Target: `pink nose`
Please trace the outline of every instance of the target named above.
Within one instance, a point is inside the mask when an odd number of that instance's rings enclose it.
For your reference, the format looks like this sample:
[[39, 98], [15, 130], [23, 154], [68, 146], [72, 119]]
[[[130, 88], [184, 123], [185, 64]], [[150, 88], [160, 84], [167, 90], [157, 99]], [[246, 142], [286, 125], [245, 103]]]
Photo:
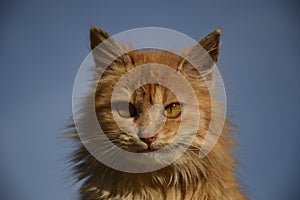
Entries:
[[144, 142], [149, 146], [152, 142], [156, 140], [156, 139], [155, 135], [154, 137], [140, 138], [140, 140]]

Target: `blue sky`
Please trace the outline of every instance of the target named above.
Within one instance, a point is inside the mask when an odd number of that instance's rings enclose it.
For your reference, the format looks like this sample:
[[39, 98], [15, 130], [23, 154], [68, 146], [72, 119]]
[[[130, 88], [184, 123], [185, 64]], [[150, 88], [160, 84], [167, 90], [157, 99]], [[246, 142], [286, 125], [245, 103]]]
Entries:
[[89, 52], [88, 30], [91, 25], [97, 25], [113, 35], [128, 29], [149, 26], [164, 27], [179, 31], [195, 39], [199, 40], [214, 29], [221, 28], [223, 32], [220, 58], [218, 66], [223, 76], [229, 100], [229, 114], [238, 127], [237, 139], [240, 145], [236, 150], [240, 164], [239, 175], [251, 199], [262, 200], [296, 199], [299, 195], [300, 174], [298, 170], [300, 166], [300, 125], [300, 105], [299, 32], [299, 4], [293, 0], [237, 1], [136, 1], [71, 1], [32, 1], [2, 1], [0, 9], [0, 61], [1, 65], [0, 80], [1, 102], [0, 129], [1, 136], [0, 145], [0, 199], [15, 200], [15, 199], [32, 200], [74, 199], [78, 185], [72, 186], [72, 180], [65, 178], [70, 171], [65, 162], [65, 158], [71, 150], [71, 144], [61, 139], [61, 132], [71, 115], [71, 102], [72, 88], [76, 73], [82, 61]]

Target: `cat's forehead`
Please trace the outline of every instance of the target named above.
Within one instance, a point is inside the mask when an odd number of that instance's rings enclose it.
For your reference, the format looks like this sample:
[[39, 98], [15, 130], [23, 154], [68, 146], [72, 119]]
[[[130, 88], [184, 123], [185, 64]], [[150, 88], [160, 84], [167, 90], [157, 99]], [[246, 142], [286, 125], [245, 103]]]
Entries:
[[137, 104], [144, 104], [151, 105], [158, 104], [165, 105], [169, 104], [173, 102], [177, 102], [177, 100], [176, 96], [170, 89], [158, 84], [146, 84], [134, 91], [133, 95], [132, 93], [131, 101]]
[[[133, 62], [133, 66], [128, 67], [133, 68], [147, 64], [152, 65], [164, 65], [173, 69], [177, 69], [182, 61], [182, 57], [170, 51], [158, 50], [154, 50], [140, 50], [130, 51], [128, 54]], [[144, 106], [149, 104], [160, 104], [165, 105], [169, 103], [176, 102], [177, 100], [176, 96], [170, 89], [163, 86], [159, 84], [147, 84], [140, 87], [135, 90], [131, 97], [131, 101], [137, 104], [143, 104]], [[156, 76], [155, 72], [149, 73], [144, 71], [144, 73], [147, 73], [147, 76]]]
[[138, 51], [132, 51], [128, 54], [132, 60], [134, 64], [135, 68], [137, 66], [139, 66], [144, 64], [155, 63], [163, 65], [177, 69], [178, 65], [180, 65], [181, 61], [182, 61], [182, 57], [170, 51], [158, 50], [140, 50]]

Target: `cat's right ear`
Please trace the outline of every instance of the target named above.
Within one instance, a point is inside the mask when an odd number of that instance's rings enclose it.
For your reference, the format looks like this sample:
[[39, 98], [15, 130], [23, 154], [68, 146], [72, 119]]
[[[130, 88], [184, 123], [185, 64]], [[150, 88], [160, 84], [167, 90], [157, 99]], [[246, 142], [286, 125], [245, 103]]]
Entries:
[[216, 30], [207, 35], [205, 38], [200, 41], [198, 45], [195, 46], [190, 50], [182, 61], [178, 68], [178, 70], [187, 74], [191, 77], [196, 77], [194, 78], [200, 77], [199, 75], [201, 74], [203, 79], [204, 78], [207, 80], [212, 80], [213, 76], [213, 71], [215, 64], [216, 62], [217, 64], [220, 48], [220, 43], [221, 31], [220, 29], [216, 29]]
[[95, 63], [97, 67], [105, 68], [109, 65], [114, 61], [118, 66], [123, 65], [127, 65], [131, 64], [131, 59], [127, 54], [125, 50], [105, 31], [101, 29], [94, 26], [93, 25], [90, 29], [90, 45], [94, 59]]

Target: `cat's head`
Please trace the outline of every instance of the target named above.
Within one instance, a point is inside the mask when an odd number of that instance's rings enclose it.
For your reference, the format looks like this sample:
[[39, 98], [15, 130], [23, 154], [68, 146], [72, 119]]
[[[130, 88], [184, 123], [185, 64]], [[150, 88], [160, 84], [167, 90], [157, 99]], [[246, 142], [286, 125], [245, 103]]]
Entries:
[[[96, 113], [100, 124], [107, 137], [116, 145], [127, 151], [134, 152], [145, 152], [158, 150], [174, 142], [175, 137], [178, 144], [186, 145], [186, 139], [182, 136], [178, 137], [178, 130], [183, 122], [189, 126], [197, 126], [197, 133], [185, 133], [196, 135], [191, 145], [196, 152], [200, 147], [209, 125], [211, 117], [211, 110], [212, 104], [210, 92], [214, 81], [212, 70], [214, 63], [218, 60], [220, 37], [221, 33], [219, 29], [211, 33], [198, 43], [204, 48], [194, 47], [187, 51], [183, 51], [181, 56], [169, 51], [159, 50], [133, 50], [126, 53], [116, 59], [104, 72], [98, 83], [95, 98]], [[136, 76], [147, 76], [148, 78], [162, 76], [173, 85], [177, 85], [180, 91], [171, 91], [171, 89], [156, 83], [151, 83], [139, 86], [131, 94], [128, 100], [122, 98], [118, 93], [130, 93], [128, 85], [124, 84], [119, 85], [117, 97], [112, 100], [113, 92], [118, 82], [127, 74], [140, 66], [150, 66], [142, 72], [137, 72]], [[111, 36], [99, 28], [93, 27], [90, 30], [91, 49], [94, 50], [94, 61], [99, 68], [105, 61], [96, 55], [95, 48], [106, 40]], [[167, 66], [188, 81], [196, 96], [196, 100], [192, 101], [188, 98], [180, 100], [176, 94], [187, 91], [184, 86], [178, 85], [180, 82], [176, 77], [164, 72], [162, 66]], [[117, 43], [113, 42], [111, 46], [114, 52], [109, 48], [99, 53], [103, 54], [122, 54], [122, 50], [128, 47], [123, 47]], [[193, 121], [195, 113], [195, 108], [200, 113], [200, 117], [198, 121]], [[203, 59], [203, 48], [210, 59]], [[192, 63], [185, 59], [189, 57], [196, 62]], [[134, 82], [134, 78], [130, 79], [127, 80]], [[182, 118], [183, 113], [186, 117]]]

